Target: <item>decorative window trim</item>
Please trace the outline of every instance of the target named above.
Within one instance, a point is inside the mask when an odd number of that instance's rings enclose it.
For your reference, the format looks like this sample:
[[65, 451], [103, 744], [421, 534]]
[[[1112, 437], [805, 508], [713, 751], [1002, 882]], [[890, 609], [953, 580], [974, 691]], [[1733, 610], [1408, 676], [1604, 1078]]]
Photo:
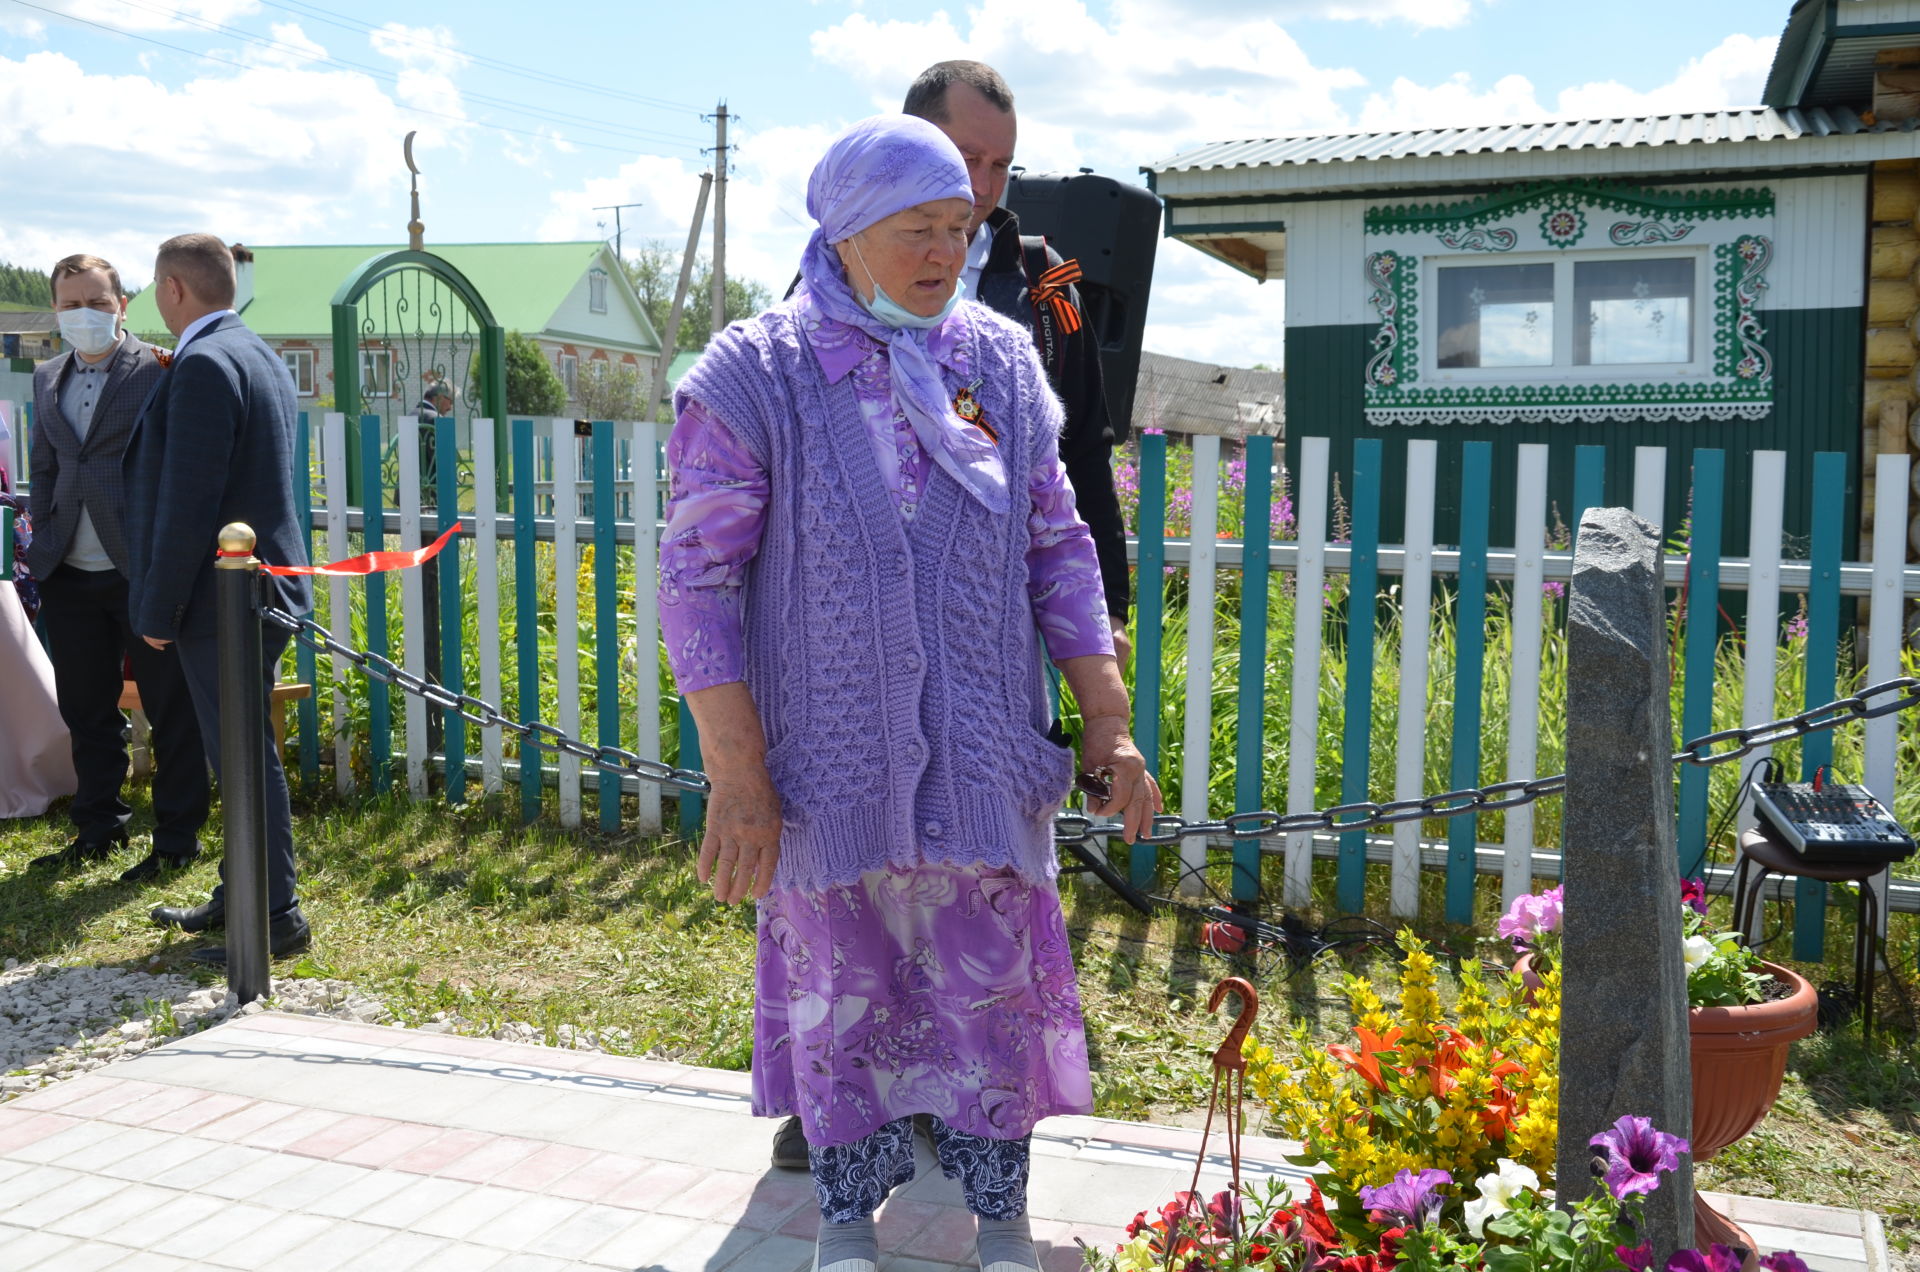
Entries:
[[597, 314], [604, 314], [608, 312], [608, 291], [610, 276], [606, 271], [596, 267], [589, 271], [588, 279], [589, 285], [589, 312]]
[[[1587, 182], [1530, 185], [1459, 203], [1368, 208], [1365, 218], [1369, 250], [1364, 260], [1367, 300], [1378, 322], [1364, 370], [1365, 416], [1373, 425], [1765, 418], [1773, 409], [1772, 365], [1758, 311], [1774, 249], [1768, 231], [1775, 200], [1770, 190], [1663, 191]], [[1500, 379], [1439, 385], [1423, 381], [1420, 333], [1422, 256], [1376, 242], [1409, 235], [1425, 237], [1434, 254], [1469, 259], [1473, 254], [1579, 250], [1582, 259], [1624, 249], [1699, 245], [1707, 251], [1713, 278], [1699, 338], [1709, 341], [1711, 379], [1623, 375], [1583, 382], [1566, 367], [1514, 369]]]

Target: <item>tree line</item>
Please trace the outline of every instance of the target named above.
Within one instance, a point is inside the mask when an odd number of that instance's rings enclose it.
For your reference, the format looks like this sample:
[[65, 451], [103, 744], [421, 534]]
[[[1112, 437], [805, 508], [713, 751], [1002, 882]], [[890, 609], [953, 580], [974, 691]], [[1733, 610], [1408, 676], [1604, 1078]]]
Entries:
[[42, 309], [51, 308], [50, 277], [47, 273], [30, 267], [0, 263], [0, 301], [26, 305]]

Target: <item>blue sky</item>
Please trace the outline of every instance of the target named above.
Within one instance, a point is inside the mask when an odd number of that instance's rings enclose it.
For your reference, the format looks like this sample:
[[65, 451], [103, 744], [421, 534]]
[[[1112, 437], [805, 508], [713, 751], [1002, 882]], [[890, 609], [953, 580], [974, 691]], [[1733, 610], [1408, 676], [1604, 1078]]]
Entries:
[[[158, 240], [194, 228], [250, 243], [396, 242], [408, 217], [399, 139], [415, 128], [429, 243], [610, 237], [613, 220], [593, 205], [642, 202], [623, 217], [627, 238], [683, 242], [713, 129], [700, 117], [724, 97], [740, 120], [728, 211], [732, 269], [783, 286], [805, 237], [805, 178], [825, 142], [847, 122], [896, 105], [907, 81], [929, 61], [971, 55], [1000, 67], [1020, 99], [1021, 162], [1035, 170], [1084, 166], [1135, 181], [1139, 166], [1209, 141], [1323, 128], [1428, 126], [1555, 114], [1602, 115], [1716, 108], [1755, 103], [1790, 0], [1619, 0], [1601, 10], [1524, 0], [983, 0], [962, 7], [911, 0], [737, 0], [733, 5], [575, 3], [547, 22], [536, 5], [418, 0], [402, 9], [353, 0], [0, 0], [0, 259], [43, 266], [70, 251], [100, 251], [143, 282]], [[1147, 346], [1186, 357], [1279, 364], [1282, 284], [1260, 285], [1171, 243], [1160, 252]]]

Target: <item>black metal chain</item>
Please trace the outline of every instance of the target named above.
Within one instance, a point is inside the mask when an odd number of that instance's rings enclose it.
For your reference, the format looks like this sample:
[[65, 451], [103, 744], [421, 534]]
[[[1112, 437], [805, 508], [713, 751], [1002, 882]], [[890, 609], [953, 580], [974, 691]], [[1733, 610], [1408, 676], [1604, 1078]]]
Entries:
[[[1568, 779], [1562, 774], [1387, 802], [1362, 801], [1293, 815], [1264, 810], [1237, 813], [1213, 821], [1189, 821], [1177, 815], [1157, 815], [1135, 843], [1170, 846], [1192, 836], [1221, 836], [1239, 840], [1270, 838], [1296, 833], [1340, 833], [1510, 809], [1565, 792]], [[268, 607], [263, 616], [315, 651], [343, 657], [377, 682], [397, 686], [478, 726], [502, 728], [538, 750], [574, 756], [588, 766], [703, 795], [712, 788], [706, 774], [646, 759], [623, 748], [587, 745], [540, 721], [522, 723], [509, 719], [493, 705], [414, 675], [378, 654], [350, 649], [313, 621]], [[1742, 759], [1759, 748], [1920, 706], [1920, 678], [1900, 677], [1870, 686], [1855, 694], [1781, 720], [1704, 735], [1689, 742], [1672, 757], [1674, 763], [1712, 766]], [[1082, 812], [1062, 812], [1055, 817], [1054, 838], [1057, 845], [1086, 844], [1121, 836], [1121, 823], [1096, 821]], [[1870, 700], [1897, 693], [1900, 698], [1871, 707]], [[1711, 749], [1733, 743], [1724, 752]]]

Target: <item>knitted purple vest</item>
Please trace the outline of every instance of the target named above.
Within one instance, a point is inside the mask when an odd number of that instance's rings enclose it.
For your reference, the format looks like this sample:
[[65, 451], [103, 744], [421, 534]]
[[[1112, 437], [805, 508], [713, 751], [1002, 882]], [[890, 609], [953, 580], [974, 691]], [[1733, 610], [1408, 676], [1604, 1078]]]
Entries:
[[988, 512], [936, 464], [910, 524], [893, 507], [849, 378], [830, 385], [788, 304], [726, 329], [684, 378], [675, 399], [696, 398], [719, 416], [769, 473], [770, 501], [762, 544], [747, 573], [744, 594], [746, 680], [766, 729], [768, 769], [783, 801], [782, 853], [774, 884], [814, 890], [851, 881], [889, 863], [911, 866], [927, 860], [1015, 867], [1029, 881], [1051, 880], [1057, 868], [1050, 823], [1071, 782], [1072, 755], [1046, 738], [1050, 715], [1040, 640], [1026, 587], [1029, 514], [1026, 473], [1056, 443], [1061, 414], [1025, 331], [977, 305], [966, 305], [969, 351], [978, 395], [1007, 462], [1011, 508], [1003, 517]]

